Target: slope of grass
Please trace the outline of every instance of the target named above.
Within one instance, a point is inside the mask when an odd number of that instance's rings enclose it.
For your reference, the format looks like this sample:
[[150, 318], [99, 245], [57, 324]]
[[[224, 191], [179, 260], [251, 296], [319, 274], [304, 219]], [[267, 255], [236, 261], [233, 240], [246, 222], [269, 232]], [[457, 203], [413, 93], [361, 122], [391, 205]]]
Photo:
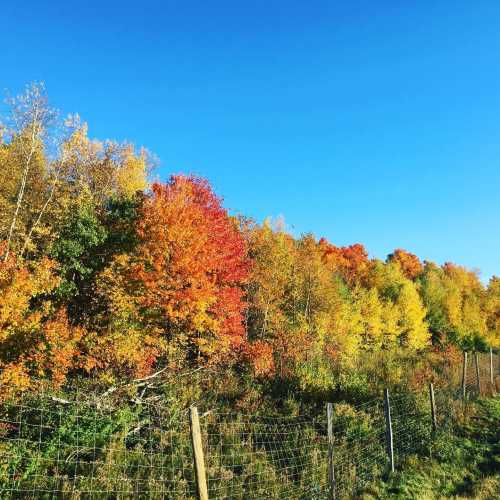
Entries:
[[486, 500], [500, 498], [500, 398], [479, 400], [465, 423], [460, 425], [453, 433], [445, 431], [439, 433], [434, 441], [429, 457], [410, 456], [396, 473], [370, 488], [362, 496], [365, 500], [376, 498], [410, 499], [471, 498]]

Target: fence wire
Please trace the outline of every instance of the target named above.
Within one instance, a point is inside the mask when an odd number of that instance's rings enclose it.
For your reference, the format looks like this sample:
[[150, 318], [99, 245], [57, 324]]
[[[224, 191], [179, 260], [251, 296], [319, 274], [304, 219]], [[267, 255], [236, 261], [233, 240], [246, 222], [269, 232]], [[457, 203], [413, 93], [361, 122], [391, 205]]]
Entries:
[[195, 487], [189, 439], [189, 425], [185, 420], [164, 428], [159, 421], [160, 414], [152, 407], [144, 407], [138, 416], [128, 411], [103, 411], [91, 406], [69, 403], [62, 404], [47, 398], [38, 398], [22, 395], [20, 401], [3, 403], [0, 414], [1, 442], [0, 447], [0, 489], [2, 498], [78, 498], [82, 497], [91, 498], [161, 498], [184, 499], [195, 498]]
[[209, 495], [210, 499], [265, 498], [323, 498], [320, 493], [326, 489], [327, 444], [325, 431], [318, 422], [298, 417], [259, 417], [248, 415], [225, 413], [210, 413], [202, 422], [202, 433], [205, 438], [205, 458], [207, 469]]
[[[45, 395], [23, 394], [0, 405], [0, 498], [109, 498], [196, 499], [197, 493], [188, 412], [173, 412], [159, 401], [134, 407], [116, 407], [96, 404], [91, 401], [69, 401]], [[316, 418], [248, 415], [213, 411], [200, 414], [201, 431], [209, 495], [209, 499], [303, 499], [320, 500], [330, 498], [328, 437], [326, 412]], [[333, 404], [333, 466], [335, 473], [335, 491], [337, 499], [353, 497], [388, 471], [387, 431], [383, 400], [380, 396], [357, 405], [341, 402]], [[467, 402], [481, 394], [489, 395], [497, 392], [500, 379], [500, 359], [499, 355], [479, 354], [477, 371], [474, 356], [468, 356], [464, 382], [458, 374], [449, 384], [437, 384], [435, 388], [436, 416], [438, 430], [454, 426], [457, 418], [466, 411]], [[433, 431], [428, 391], [390, 394], [395, 464], [399, 468], [412, 454], [427, 454], [432, 445]]]

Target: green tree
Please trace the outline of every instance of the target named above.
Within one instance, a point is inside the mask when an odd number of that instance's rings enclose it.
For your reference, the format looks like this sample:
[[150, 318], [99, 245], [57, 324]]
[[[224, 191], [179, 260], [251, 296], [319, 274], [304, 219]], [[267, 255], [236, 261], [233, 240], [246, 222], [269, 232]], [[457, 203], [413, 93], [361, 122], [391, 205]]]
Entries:
[[59, 263], [59, 271], [62, 281], [57, 289], [56, 294], [61, 301], [69, 303], [70, 312], [73, 317], [80, 317], [89, 307], [93, 278], [96, 272], [103, 268], [104, 263], [104, 257], [99, 251], [107, 236], [107, 231], [97, 216], [93, 205], [88, 201], [83, 201], [69, 219], [58, 235], [50, 250], [51, 257]]

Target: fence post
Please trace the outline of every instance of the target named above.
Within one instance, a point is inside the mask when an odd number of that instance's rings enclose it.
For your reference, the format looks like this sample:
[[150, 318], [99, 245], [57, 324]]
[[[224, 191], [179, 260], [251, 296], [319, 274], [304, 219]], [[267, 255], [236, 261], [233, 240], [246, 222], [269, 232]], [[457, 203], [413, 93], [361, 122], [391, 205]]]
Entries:
[[393, 472], [395, 471], [394, 460], [393, 435], [389, 396], [389, 391], [386, 387], [384, 390], [384, 410], [386, 422], [386, 440], [387, 452], [390, 463], [391, 471]]
[[336, 484], [334, 462], [334, 448], [333, 425], [333, 403], [327, 403], [327, 413], [328, 435], [328, 476], [330, 491], [330, 500], [336, 500]]
[[490, 365], [489, 363], [490, 375], [490, 379], [491, 387], [494, 394], [496, 392], [495, 389], [494, 373], [493, 368], [493, 354], [492, 347], [490, 347], [489, 353]]
[[481, 394], [480, 374], [479, 369], [478, 354], [475, 350], [474, 355], [474, 360], [476, 375], [476, 381], [478, 393], [479, 397]]
[[434, 433], [437, 429], [437, 422], [436, 411], [435, 400], [433, 384], [431, 382], [429, 385], [430, 403], [431, 407], [432, 427]]
[[194, 463], [198, 496], [199, 500], [208, 500], [208, 492], [204, 460], [198, 410], [195, 406], [190, 406], [190, 422], [192, 446], [194, 455]]
[[467, 351], [463, 351], [463, 359], [462, 380], [462, 397], [465, 402], [466, 396], [466, 388], [467, 368]]

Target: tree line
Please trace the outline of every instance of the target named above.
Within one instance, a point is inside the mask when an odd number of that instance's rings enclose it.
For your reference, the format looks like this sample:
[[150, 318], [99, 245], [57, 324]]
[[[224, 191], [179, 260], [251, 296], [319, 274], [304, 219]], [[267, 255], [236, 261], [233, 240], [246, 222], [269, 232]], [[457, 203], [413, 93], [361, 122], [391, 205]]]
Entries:
[[150, 182], [156, 159], [145, 149], [137, 150], [133, 144], [89, 139], [87, 125], [74, 115], [64, 120], [50, 107], [43, 85], [31, 84], [22, 95], [9, 100], [10, 110], [0, 123], [0, 167], [3, 173], [0, 189], [0, 382], [2, 396], [15, 389], [32, 388], [43, 382], [59, 388], [71, 377], [93, 377], [104, 383], [147, 375], [162, 366], [176, 371], [192, 365], [237, 366], [258, 378], [295, 378], [303, 384], [323, 385], [329, 366], [351, 367], [362, 353], [436, 351], [445, 356], [450, 346], [479, 350], [500, 345], [500, 278], [493, 276], [486, 287], [475, 272], [450, 262], [440, 265], [420, 259], [406, 250], [396, 249], [385, 261], [370, 258], [362, 244], [341, 247], [309, 234], [294, 238], [280, 221], [259, 223], [245, 217], [230, 215], [207, 181], [191, 175], [174, 175], [166, 182]]

